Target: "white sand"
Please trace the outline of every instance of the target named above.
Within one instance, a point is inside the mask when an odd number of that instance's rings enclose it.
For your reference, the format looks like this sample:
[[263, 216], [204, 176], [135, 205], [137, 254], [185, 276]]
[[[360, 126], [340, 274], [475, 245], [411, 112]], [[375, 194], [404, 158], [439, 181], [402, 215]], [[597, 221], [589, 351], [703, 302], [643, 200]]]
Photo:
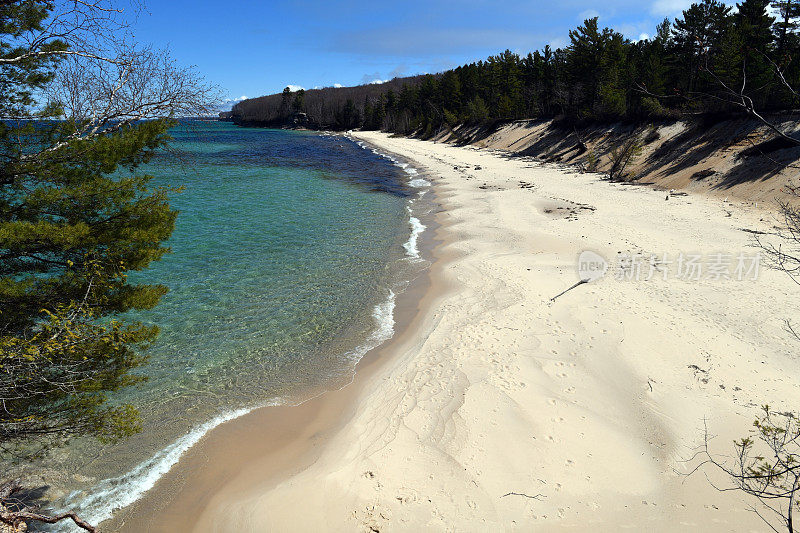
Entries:
[[548, 299], [577, 281], [576, 260], [581, 250], [594, 250], [616, 263], [617, 252], [667, 253], [674, 260], [679, 253], [756, 253], [744, 228], [766, 229], [774, 222], [764, 210], [695, 195], [666, 198], [665, 192], [608, 183], [593, 175], [580, 175], [481, 150], [385, 136], [379, 133], [357, 133], [356, 137], [415, 160], [434, 182], [442, 208], [442, 254], [447, 262], [432, 281], [442, 294], [425, 312], [421, 327], [365, 389], [350, 420], [326, 444], [319, 460], [270, 489], [238, 485], [217, 495], [204, 513], [202, 529], [249, 531], [424, 531], [576, 530], [733, 531], [767, 530], [737, 492], [718, 493], [701, 473], [685, 477], [692, 463], [686, 463], [703, 439], [704, 418], [715, 436], [713, 449], [730, 454], [732, 438], [746, 435], [761, 403], [780, 409], [796, 409], [800, 403], [798, 347], [781, 327], [784, 318], [798, 316], [797, 287], [785, 274], [762, 269], [758, 281], [604, 280], [575, 288], [551, 304]]

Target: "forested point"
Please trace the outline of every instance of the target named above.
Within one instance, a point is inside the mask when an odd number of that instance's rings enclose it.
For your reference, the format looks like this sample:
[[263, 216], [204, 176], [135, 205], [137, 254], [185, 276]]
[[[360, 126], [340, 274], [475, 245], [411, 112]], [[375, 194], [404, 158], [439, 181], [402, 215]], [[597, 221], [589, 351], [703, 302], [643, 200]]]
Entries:
[[734, 9], [716, 0], [706, 0], [691, 5], [675, 20], [664, 19], [651, 38], [633, 41], [611, 28], [600, 28], [596, 16], [569, 32], [569, 45], [555, 50], [548, 46], [524, 56], [509, 51], [441, 73], [392, 80], [382, 84], [292, 92], [287, 88], [282, 93], [242, 101], [223, 117], [242, 125], [277, 126], [300, 126], [319, 129], [345, 130], [361, 128], [427, 136], [458, 124], [476, 125], [516, 119], [562, 119], [569, 123], [662, 120], [702, 114], [736, 114], [757, 112], [777, 112], [796, 108], [798, 95], [793, 88], [800, 87], [800, 41], [798, 34], [799, 0], [744, 0]]

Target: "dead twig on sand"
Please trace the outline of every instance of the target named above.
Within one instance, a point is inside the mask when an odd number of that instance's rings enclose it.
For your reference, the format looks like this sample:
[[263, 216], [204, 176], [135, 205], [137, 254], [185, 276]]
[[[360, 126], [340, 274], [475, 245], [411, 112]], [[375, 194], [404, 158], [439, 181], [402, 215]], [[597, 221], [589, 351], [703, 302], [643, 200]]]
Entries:
[[541, 502], [540, 498], [546, 498], [546, 495], [541, 494], [537, 494], [533, 496], [523, 493], [514, 492], [510, 492], [505, 494], [500, 498], [513, 495], [518, 496], [524, 497], [529, 499], [533, 499]]
[[591, 280], [587, 279], [583, 279], [578, 282], [550, 299], [550, 302], [554, 302], [557, 298], [563, 295], [573, 289], [581, 285], [589, 282]]

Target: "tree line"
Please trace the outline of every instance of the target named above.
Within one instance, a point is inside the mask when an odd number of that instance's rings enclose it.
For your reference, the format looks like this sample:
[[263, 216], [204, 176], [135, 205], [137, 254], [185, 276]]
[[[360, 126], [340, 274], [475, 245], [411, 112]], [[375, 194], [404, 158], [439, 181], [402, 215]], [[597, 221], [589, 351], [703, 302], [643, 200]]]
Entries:
[[705, 0], [692, 4], [675, 20], [664, 19], [652, 37], [635, 41], [610, 28], [600, 28], [597, 17], [588, 19], [569, 33], [569, 45], [554, 50], [549, 46], [523, 56], [507, 50], [500, 54], [438, 74], [397, 79], [385, 84], [278, 94], [240, 102], [232, 110], [233, 120], [244, 123], [280, 124], [296, 113], [306, 113], [307, 126], [340, 130], [355, 128], [382, 129], [394, 132], [432, 134], [444, 127], [459, 124], [482, 124], [500, 120], [561, 117], [574, 122], [660, 119], [700, 113], [729, 113], [742, 109], [737, 97], [746, 97], [755, 109], [775, 111], [796, 107], [798, 95], [790, 88], [800, 86], [800, 66], [794, 59], [800, 55], [800, 40], [797, 33], [800, 10], [799, 0], [744, 0], [733, 8], [717, 0]]
[[[416, 86], [423, 80], [424, 76], [398, 78], [379, 84], [368, 84], [354, 87], [328, 88], [292, 91], [288, 87], [281, 93], [245, 100], [235, 105], [231, 111], [235, 121], [244, 125], [261, 125], [278, 127], [292, 123], [302, 113], [306, 115], [298, 120], [308, 126], [315, 128], [344, 130], [358, 128], [364, 125], [366, 115], [368, 124], [375, 120], [374, 102], [378, 102], [387, 91], [401, 91], [404, 86]], [[384, 106], [380, 111], [386, 111]], [[378, 112], [378, 119], [382, 115]]]

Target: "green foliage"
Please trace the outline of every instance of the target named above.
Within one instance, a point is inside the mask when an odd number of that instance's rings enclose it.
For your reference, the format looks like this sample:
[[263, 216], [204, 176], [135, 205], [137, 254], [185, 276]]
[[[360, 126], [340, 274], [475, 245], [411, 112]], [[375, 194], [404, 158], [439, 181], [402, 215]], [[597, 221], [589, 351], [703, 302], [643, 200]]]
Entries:
[[800, 489], [800, 425], [796, 416], [792, 413], [779, 413], [771, 410], [769, 406], [762, 406], [763, 413], [754, 421], [752, 434], [734, 442], [736, 460], [734, 464], [725, 464], [711, 456], [708, 450], [708, 438], [705, 452], [708, 462], [716, 466], [729, 476], [736, 488], [755, 498], [768, 513], [759, 512], [759, 516], [774, 530], [778, 531], [777, 527], [785, 528], [790, 532], [794, 530], [793, 517], [800, 504], [797, 497]]
[[790, 46], [790, 37], [798, 29], [798, 19], [800, 19], [800, 0], [772, 0], [770, 3], [771, 7], [776, 10], [778, 15], [773, 30], [775, 36], [777, 40], [777, 50], [780, 62], [785, 60]]
[[290, 106], [292, 101], [292, 94], [291, 90], [287, 85], [281, 94], [281, 112], [284, 117], [289, 113]]
[[300, 88], [295, 94], [292, 104], [292, 109], [296, 112], [300, 112], [304, 110], [305, 106], [304, 100], [305, 96], [305, 90]]
[[479, 124], [487, 121], [489, 117], [489, 111], [481, 96], [477, 96], [471, 100], [467, 106], [466, 113], [466, 118], [468, 123]]
[[596, 153], [593, 149], [590, 149], [587, 154], [586, 159], [586, 163], [585, 170], [589, 172], [596, 172], [599, 164], [599, 159]]
[[444, 115], [444, 119], [448, 126], [453, 127], [457, 125], [459, 121], [458, 116], [453, 113], [447, 109], [443, 110]]
[[613, 149], [610, 156], [611, 166], [609, 173], [609, 178], [615, 181], [629, 181], [632, 179], [628, 172], [628, 168], [642, 152], [642, 144], [640, 140], [637, 136], [633, 136]]
[[355, 129], [362, 125], [360, 112], [356, 107], [352, 99], [348, 99], [343, 107], [337, 115], [337, 123], [338, 129], [345, 130]]
[[646, 116], [655, 118], [665, 116], [665, 109], [660, 100], [656, 98], [650, 97], [646, 97], [641, 99], [641, 106]]
[[[165, 286], [130, 283], [126, 273], [143, 269], [169, 251], [164, 244], [172, 232], [177, 213], [169, 207], [167, 189], [150, 187], [151, 177], [136, 173], [169, 140], [170, 121], [156, 120], [121, 127], [112, 134], [75, 138], [80, 125], [61, 120], [58, 104], [38, 106], [35, 95], [59, 67], [58, 59], [39, 57], [0, 66], [4, 83], [0, 85], [0, 106], [5, 114], [16, 118], [0, 125], [0, 395], [5, 409], [0, 410], [0, 445], [7, 449], [28, 446], [31, 437], [53, 443], [81, 434], [114, 440], [138, 429], [138, 416], [132, 406], [108, 405], [108, 394], [141, 381], [130, 373], [145, 361], [140, 351], [157, 336], [157, 328], [123, 320], [116, 316], [130, 310], [152, 308], [166, 292]], [[41, 25], [51, 6], [47, 1], [5, 3], [0, 9], [0, 52], [7, 58], [25, 51], [7, 44], [26, 30]], [[56, 48], [65, 46], [56, 39], [46, 46]]]

